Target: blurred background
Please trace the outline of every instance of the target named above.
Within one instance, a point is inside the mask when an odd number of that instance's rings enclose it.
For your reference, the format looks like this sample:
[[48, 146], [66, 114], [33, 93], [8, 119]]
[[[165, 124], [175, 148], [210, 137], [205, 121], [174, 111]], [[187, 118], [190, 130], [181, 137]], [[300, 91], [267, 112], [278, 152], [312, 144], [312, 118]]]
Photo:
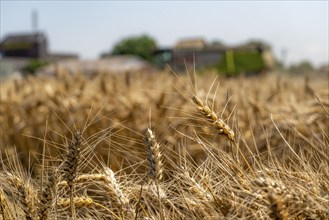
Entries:
[[329, 5], [328, 1], [222, 1], [57, 1], [1, 1], [1, 76], [7, 75], [13, 72], [24, 72], [35, 73], [39, 67], [55, 63], [72, 71], [82, 68], [86, 72], [92, 72], [97, 70], [118, 71], [141, 69], [165, 68], [168, 63], [175, 71], [184, 71], [186, 64], [195, 64], [199, 70], [211, 68], [226, 74], [237, 74], [241, 72], [259, 72], [276, 67], [296, 72], [313, 70], [328, 71], [328, 11]]

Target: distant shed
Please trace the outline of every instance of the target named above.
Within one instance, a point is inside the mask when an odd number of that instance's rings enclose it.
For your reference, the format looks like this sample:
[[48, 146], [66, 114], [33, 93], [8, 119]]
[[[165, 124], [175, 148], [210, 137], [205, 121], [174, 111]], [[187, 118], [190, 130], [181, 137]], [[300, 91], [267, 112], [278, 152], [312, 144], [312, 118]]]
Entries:
[[32, 33], [14, 33], [6, 36], [0, 43], [0, 51], [1, 69], [0, 78], [6, 76], [10, 76], [13, 72], [18, 72], [22, 73], [24, 68], [31, 63], [40, 61], [42, 62], [46, 61], [47, 62], [52, 63], [64, 60], [78, 59], [78, 55], [71, 53], [49, 53], [48, 48], [48, 42], [46, 34], [42, 32], [36, 32]]
[[0, 52], [3, 58], [16, 59], [14, 58], [34, 59], [38, 59], [50, 61], [54, 61], [68, 59], [77, 59], [79, 55], [71, 53], [50, 53], [48, 50], [48, 42], [46, 34], [40, 32], [35, 33], [17, 34], [11, 34], [7, 36], [1, 41], [0, 46]]
[[205, 41], [201, 38], [192, 38], [190, 39], [184, 39], [177, 42], [174, 49], [177, 50], [203, 50], [207, 45]]
[[195, 68], [200, 69], [206, 68], [213, 65], [219, 61], [225, 52], [225, 48], [217, 46], [210, 46], [201, 38], [192, 38], [178, 41], [174, 48], [161, 49], [154, 52], [157, 67], [163, 67], [167, 64], [175, 71], [181, 72], [185, 71], [187, 67], [195, 66]]
[[47, 38], [44, 33], [32, 33], [28, 34], [15, 34], [6, 36], [1, 42], [0, 45], [0, 52], [3, 58], [4, 57], [17, 57], [22, 58], [20, 57], [29, 58], [36, 58], [43, 59], [47, 57], [48, 53], [47, 49], [48, 47]]

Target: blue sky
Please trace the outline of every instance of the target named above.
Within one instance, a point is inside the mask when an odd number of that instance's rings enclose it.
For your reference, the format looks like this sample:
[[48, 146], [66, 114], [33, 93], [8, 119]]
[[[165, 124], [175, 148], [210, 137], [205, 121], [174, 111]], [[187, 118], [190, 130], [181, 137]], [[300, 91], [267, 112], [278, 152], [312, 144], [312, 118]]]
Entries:
[[282, 59], [282, 49], [287, 51], [286, 62], [291, 63], [307, 59], [317, 65], [328, 63], [328, 50], [329, 44], [328, 27], [329, 1], [208, 1], [42, 1], [7, 1], [1, 0], [1, 8], [0, 35], [1, 39], [8, 34], [18, 32], [28, 32], [32, 30], [31, 13], [33, 9], [37, 9], [39, 18], [38, 29], [46, 32], [49, 39], [50, 52], [69, 52], [78, 53], [82, 59], [95, 59], [103, 52], [108, 51], [123, 37], [142, 34], [148, 34], [156, 39], [160, 47], [173, 46], [179, 39], [191, 37], [202, 37], [208, 41], [219, 40], [229, 45], [235, 45], [251, 39], [261, 39], [270, 43], [276, 56]]

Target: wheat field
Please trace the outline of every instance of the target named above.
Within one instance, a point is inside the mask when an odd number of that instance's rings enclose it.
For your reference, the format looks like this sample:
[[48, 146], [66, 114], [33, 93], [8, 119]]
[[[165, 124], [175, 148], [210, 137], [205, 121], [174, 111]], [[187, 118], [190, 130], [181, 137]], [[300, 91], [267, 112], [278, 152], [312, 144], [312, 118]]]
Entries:
[[21, 79], [12, 79], [1, 82], [0, 131], [1, 140], [0, 163], [0, 219], [162, 219], [329, 219], [329, 101], [328, 74], [300, 76], [274, 72], [252, 77], [225, 78], [209, 72], [201, 74], [190, 73], [179, 75], [167, 72], [114, 74], [101, 72], [86, 76], [78, 73], [72, 75], [59, 69], [55, 76], [32, 76]]

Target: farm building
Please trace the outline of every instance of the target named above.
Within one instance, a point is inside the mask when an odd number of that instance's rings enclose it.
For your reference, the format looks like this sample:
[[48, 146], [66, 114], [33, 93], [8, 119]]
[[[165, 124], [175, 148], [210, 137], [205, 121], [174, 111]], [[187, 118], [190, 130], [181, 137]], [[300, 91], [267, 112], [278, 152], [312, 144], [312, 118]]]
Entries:
[[17, 34], [9, 35], [6, 37], [4, 39], [0, 44], [0, 52], [3, 58], [4, 57], [18, 57], [33, 58], [37, 58], [42, 59], [47, 57], [48, 53], [47, 48], [48, 48], [46, 35], [42, 33], [32, 33], [30, 34]]
[[2, 40], [0, 44], [1, 70], [0, 78], [7, 76], [15, 72], [21, 72], [23, 68], [33, 60], [40, 60], [48, 62], [56, 62], [62, 60], [72, 59], [76, 59], [79, 57], [75, 54], [65, 53], [49, 53], [48, 48], [48, 42], [46, 34], [41, 32], [32, 32], [34, 33], [16, 34], [11, 34], [7, 36]]
[[205, 68], [214, 64], [218, 62], [225, 51], [222, 47], [209, 47], [203, 39], [196, 39], [192, 39], [182, 40], [177, 43], [174, 48], [162, 49], [155, 51], [156, 62], [159, 67], [162, 67], [167, 64], [175, 71], [181, 72], [185, 70], [187, 66], [191, 66], [195, 65], [197, 69]]
[[63, 53], [49, 53], [48, 48], [48, 42], [46, 34], [39, 32], [34, 33], [18, 34], [13, 34], [9, 35], [2, 40], [0, 44], [0, 53], [3, 58], [21, 58], [36, 59], [40, 59], [50, 61], [54, 61], [63, 59], [78, 58], [77, 54]]

